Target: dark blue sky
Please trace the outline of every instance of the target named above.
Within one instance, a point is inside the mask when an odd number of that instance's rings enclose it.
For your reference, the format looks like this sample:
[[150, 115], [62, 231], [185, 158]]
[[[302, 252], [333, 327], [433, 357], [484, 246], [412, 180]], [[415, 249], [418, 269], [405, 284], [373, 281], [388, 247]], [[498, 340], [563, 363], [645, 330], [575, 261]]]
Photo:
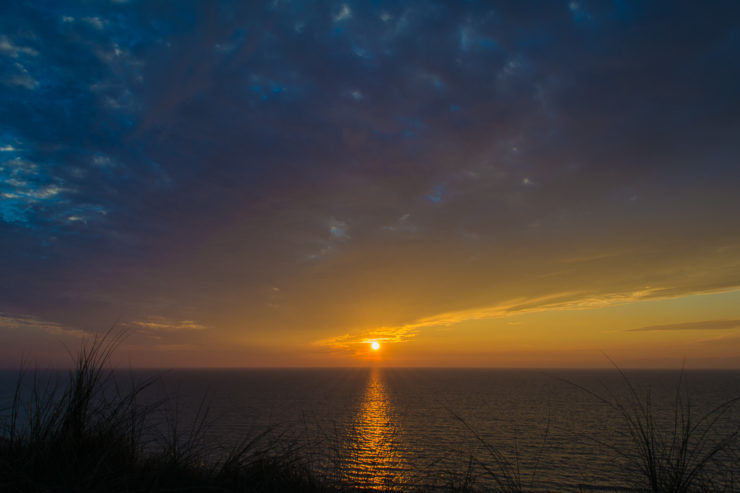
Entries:
[[[216, 347], [270, 333], [313, 340], [369, 326], [397, 326], [448, 312], [545, 297], [614, 296], [650, 288], [665, 297], [740, 287], [740, 61], [740, 3], [615, 1], [467, 2], [178, 2], [132, 1], [102, 2], [13, 1], [0, 5], [0, 309], [6, 341], [22, 341], [18, 326], [33, 324], [71, 333], [118, 324], [168, 332], [178, 345], [207, 330]], [[562, 270], [563, 258], [604, 259]]]

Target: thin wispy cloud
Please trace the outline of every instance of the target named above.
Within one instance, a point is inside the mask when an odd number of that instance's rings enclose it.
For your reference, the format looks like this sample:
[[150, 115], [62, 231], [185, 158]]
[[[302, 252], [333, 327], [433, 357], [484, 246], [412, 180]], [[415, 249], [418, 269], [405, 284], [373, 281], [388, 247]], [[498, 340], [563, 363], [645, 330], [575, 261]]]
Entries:
[[88, 338], [90, 334], [81, 330], [64, 326], [58, 323], [45, 320], [32, 316], [13, 316], [0, 313], [0, 330], [9, 330], [21, 332], [25, 335], [30, 332], [41, 331], [49, 335], [62, 336], [69, 336], [77, 338]]
[[413, 326], [406, 326], [402, 327], [387, 327], [364, 330], [356, 333], [349, 333], [334, 337], [324, 339], [314, 342], [315, 345], [331, 348], [337, 350], [349, 350], [375, 341], [384, 344], [391, 344], [407, 342], [413, 340], [418, 333], [418, 328]]
[[647, 326], [638, 328], [628, 329], [629, 332], [648, 331], [675, 331], [696, 330], [698, 331], [727, 330], [740, 328], [740, 320], [707, 320], [701, 321], [655, 325]]
[[[575, 292], [555, 294], [531, 299], [515, 299], [491, 306], [443, 313], [421, 318], [409, 323], [396, 327], [385, 327], [374, 329], [367, 329], [317, 341], [314, 344], [339, 349], [345, 349], [370, 342], [374, 340], [387, 343], [401, 343], [413, 340], [423, 329], [451, 326], [471, 321], [502, 318], [528, 313], [554, 311], [589, 310], [643, 301], [651, 301], [680, 297], [672, 289], [654, 288], [646, 288], [641, 290], [629, 293], [592, 294]], [[740, 320], [714, 320], [685, 323], [648, 326], [629, 330], [634, 331], [707, 330], [726, 330], [740, 327]], [[665, 296], [658, 296], [658, 293], [665, 293]]]
[[192, 320], [170, 320], [163, 317], [153, 317], [144, 319], [131, 321], [124, 325], [135, 328], [145, 332], [162, 333], [186, 332], [197, 331], [202, 331], [207, 329], [207, 327]]
[[728, 346], [740, 345], [740, 335], [727, 335], [698, 341], [699, 344], [707, 345], [711, 345]]

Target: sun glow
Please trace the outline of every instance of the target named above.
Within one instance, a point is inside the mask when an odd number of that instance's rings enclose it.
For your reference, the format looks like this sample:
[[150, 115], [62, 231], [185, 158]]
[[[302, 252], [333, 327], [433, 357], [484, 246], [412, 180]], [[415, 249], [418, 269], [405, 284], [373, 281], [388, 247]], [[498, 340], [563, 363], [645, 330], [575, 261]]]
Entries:
[[372, 340], [371, 345], [372, 350], [376, 351], [379, 350], [380, 346], [380, 345], [377, 341], [373, 341]]

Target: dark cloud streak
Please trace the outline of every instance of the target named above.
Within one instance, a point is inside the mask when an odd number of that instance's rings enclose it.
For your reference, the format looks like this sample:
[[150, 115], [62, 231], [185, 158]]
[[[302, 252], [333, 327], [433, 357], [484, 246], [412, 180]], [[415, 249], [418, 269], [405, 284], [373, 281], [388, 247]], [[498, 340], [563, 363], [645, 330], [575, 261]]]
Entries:
[[740, 320], [708, 320], [706, 321], [690, 322], [659, 325], [648, 326], [634, 329], [629, 329], [630, 332], [653, 331], [670, 331], [693, 330], [726, 330], [740, 328]]

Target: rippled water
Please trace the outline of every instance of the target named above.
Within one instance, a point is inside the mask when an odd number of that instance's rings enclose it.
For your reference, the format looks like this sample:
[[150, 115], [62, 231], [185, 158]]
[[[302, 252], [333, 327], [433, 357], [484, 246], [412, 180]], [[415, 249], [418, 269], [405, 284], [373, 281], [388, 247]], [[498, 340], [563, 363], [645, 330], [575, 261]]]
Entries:
[[[287, 440], [301, 445], [315, 467], [334, 481], [380, 489], [408, 485], [428, 489], [464, 485], [467, 477], [480, 487], [493, 486], [504, 462], [508, 462], [508, 476], [519, 476], [524, 485], [538, 491], [575, 491], [628, 488], [634, 484], [623, 462], [610, 447], [631, 448], [621, 416], [594, 398], [585, 388], [628, 404], [628, 389], [617, 371], [562, 371], [443, 369], [377, 369], [180, 370], [163, 373], [160, 384], [153, 392], [179, 396], [169, 406], [177, 405], [179, 419], [187, 424], [205, 396], [210, 411], [207, 441], [227, 448], [271, 426]], [[694, 415], [699, 416], [730, 397], [740, 396], [740, 371], [690, 371], [685, 374]], [[657, 422], [673, 423], [672, 408], [680, 373], [672, 371], [630, 371], [627, 376], [642, 397], [649, 389]], [[738, 409], [721, 423], [725, 431], [740, 424]]]

